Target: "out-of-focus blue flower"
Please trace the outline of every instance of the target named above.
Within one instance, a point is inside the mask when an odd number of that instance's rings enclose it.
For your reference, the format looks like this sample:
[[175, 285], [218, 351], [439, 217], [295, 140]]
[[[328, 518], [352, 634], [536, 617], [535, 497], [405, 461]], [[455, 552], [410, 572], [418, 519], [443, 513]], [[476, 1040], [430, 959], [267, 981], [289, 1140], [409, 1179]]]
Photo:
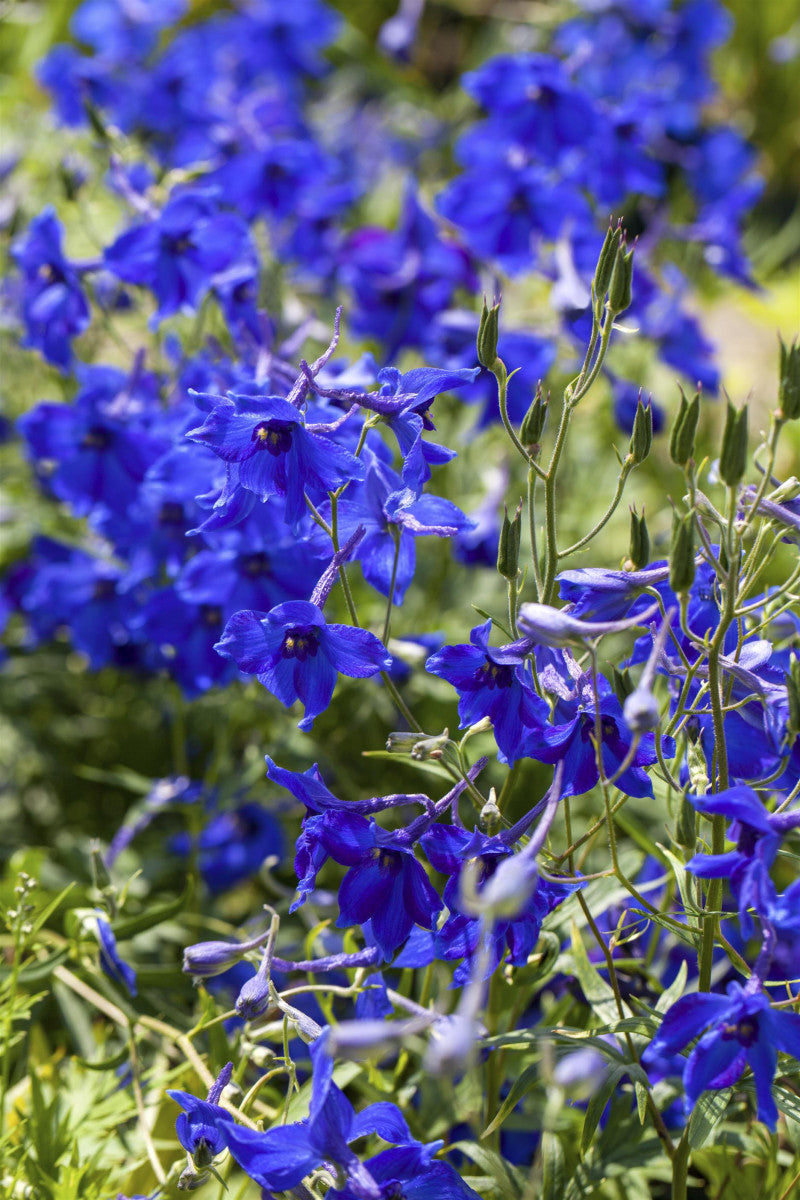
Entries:
[[734, 982], [729, 985], [727, 996], [704, 993], [697, 993], [682, 997], [668, 1010], [658, 1033], [643, 1055], [645, 1064], [657, 1063], [659, 1056], [673, 1054], [707, 1029], [688, 1057], [683, 1072], [686, 1111], [690, 1113], [703, 1091], [729, 1087], [739, 1079], [748, 1064], [752, 1069], [756, 1093], [758, 1118], [774, 1130], [778, 1115], [771, 1088], [777, 1064], [778, 1050], [800, 1058], [800, 1015], [773, 1009], [767, 997], [756, 983], [742, 986]]
[[332, 696], [338, 672], [356, 678], [367, 678], [391, 666], [391, 657], [377, 637], [366, 630], [349, 626], [328, 624], [321, 609], [308, 601], [290, 601], [276, 607], [268, 613], [244, 611], [235, 614], [228, 622], [215, 648], [219, 654], [234, 661], [241, 671], [252, 674], [288, 708], [298, 699], [305, 705], [305, 715], [298, 726], [305, 731], [311, 728], [314, 718], [327, 708]]
[[157, 396], [157, 379], [145, 371], [135, 370], [130, 376], [112, 367], [94, 365], [79, 370], [81, 388], [72, 404], [41, 403], [20, 418], [19, 427], [28, 444], [31, 456], [39, 464], [48, 466], [47, 484], [57, 497], [70, 503], [76, 515], [85, 515], [102, 502], [112, 513], [125, 514], [133, 502], [147, 470], [167, 448], [167, 444], [148, 430]]
[[192, 310], [209, 291], [214, 290], [221, 296], [230, 296], [234, 289], [255, 278], [257, 271], [256, 251], [246, 223], [235, 213], [221, 210], [217, 194], [213, 189], [196, 189], [173, 194], [161, 213], [123, 233], [105, 250], [105, 264], [111, 272], [126, 282], [146, 287], [153, 291], [158, 301], [156, 321], [182, 310]]
[[90, 320], [90, 309], [75, 266], [66, 259], [62, 250], [62, 230], [53, 208], [49, 206], [31, 222], [25, 235], [14, 242], [10, 253], [25, 277], [22, 303], [26, 332], [23, 345], [39, 350], [47, 361], [65, 370], [71, 366], [73, 356], [71, 341], [88, 327]]
[[[274, 815], [256, 803], [249, 802], [230, 810], [213, 815], [197, 839], [200, 870], [206, 885], [213, 896], [226, 891], [254, 875], [268, 858], [283, 855], [283, 837], [280, 825]], [[191, 839], [187, 833], [173, 839], [171, 845], [176, 853], [187, 855], [191, 852]]]

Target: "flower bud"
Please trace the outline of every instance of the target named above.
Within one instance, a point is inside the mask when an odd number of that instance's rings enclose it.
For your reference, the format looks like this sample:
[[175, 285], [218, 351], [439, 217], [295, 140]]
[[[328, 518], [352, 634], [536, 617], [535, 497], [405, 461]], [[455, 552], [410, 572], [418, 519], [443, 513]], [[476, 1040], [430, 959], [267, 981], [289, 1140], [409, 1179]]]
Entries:
[[257, 948], [269, 937], [269, 930], [248, 942], [235, 942], [211, 941], [194, 944], [185, 948], [183, 960], [183, 970], [199, 979], [208, 978], [222, 973], [238, 962], [247, 951]]
[[775, 415], [779, 420], [792, 420], [800, 417], [800, 348], [796, 338], [788, 348], [780, 339], [780, 366], [778, 395], [779, 407]]
[[623, 704], [632, 693], [635, 690], [630, 675], [630, 671], [627, 666], [621, 670], [615, 665], [612, 664], [612, 686], [617, 697]]
[[193, 1166], [187, 1166], [183, 1171], [178, 1179], [177, 1186], [178, 1190], [194, 1191], [203, 1186], [211, 1180], [211, 1174], [204, 1170], [197, 1172]]
[[270, 953], [265, 953], [258, 971], [255, 976], [244, 983], [236, 999], [235, 1008], [237, 1015], [244, 1020], [249, 1021], [255, 1020], [266, 1012], [270, 1004]]
[[626, 699], [623, 706], [623, 713], [626, 724], [634, 734], [643, 734], [655, 730], [659, 724], [660, 716], [660, 710], [657, 700], [649, 687], [640, 685]]
[[626, 253], [622, 242], [618, 249], [608, 291], [608, 310], [615, 315], [624, 311], [631, 305], [632, 291], [632, 277], [634, 248]]
[[652, 443], [653, 429], [652, 407], [649, 398], [647, 404], [642, 403], [642, 394], [640, 389], [629, 448], [629, 456], [635, 465], [641, 464], [649, 455]]
[[549, 409], [549, 393], [545, 397], [542, 391], [541, 383], [539, 383], [535, 396], [521, 424], [519, 436], [523, 446], [532, 450], [540, 444], [546, 423]]
[[477, 337], [477, 355], [479, 363], [488, 370], [492, 368], [497, 359], [497, 352], [499, 317], [499, 302], [488, 309], [485, 298], [484, 299]]
[[623, 231], [619, 223], [616, 228], [610, 225], [605, 237], [598, 260], [594, 277], [594, 290], [596, 299], [600, 299], [605, 296], [610, 283]]
[[674, 518], [669, 560], [670, 572], [669, 582], [672, 589], [678, 595], [688, 593], [695, 578], [695, 564], [694, 541], [695, 533], [694, 516], [691, 512], [680, 518], [676, 514]]
[[681, 388], [681, 404], [670, 434], [669, 451], [672, 461], [677, 465], [683, 467], [693, 455], [696, 430], [699, 416], [700, 392], [696, 392], [692, 400], [688, 402]]
[[636, 509], [632, 507], [631, 511], [629, 554], [626, 566], [630, 563], [632, 570], [640, 570], [648, 564], [650, 556], [650, 543], [648, 531], [643, 508], [641, 516], [637, 515]]
[[719, 464], [719, 473], [724, 482], [730, 486], [736, 486], [744, 476], [747, 460], [748, 438], [748, 410], [746, 404], [737, 412], [733, 405], [728, 403]]
[[504, 505], [504, 514], [499, 541], [497, 563], [497, 570], [505, 578], [511, 582], [517, 579], [521, 537], [521, 515], [522, 505], [521, 500], [513, 517], [510, 521], [507, 509]]

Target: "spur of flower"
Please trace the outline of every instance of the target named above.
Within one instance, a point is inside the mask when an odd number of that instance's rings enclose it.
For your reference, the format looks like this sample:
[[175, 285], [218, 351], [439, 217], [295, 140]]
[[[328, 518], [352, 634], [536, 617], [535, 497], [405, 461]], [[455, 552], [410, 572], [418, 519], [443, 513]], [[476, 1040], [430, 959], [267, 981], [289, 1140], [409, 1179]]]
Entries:
[[305, 705], [305, 715], [298, 725], [304, 732], [311, 728], [315, 717], [328, 708], [339, 673], [356, 678], [366, 678], [391, 667], [391, 656], [377, 637], [368, 631], [344, 625], [328, 624], [320, 607], [308, 601], [290, 601], [279, 605], [267, 613], [246, 610], [235, 613], [226, 624], [221, 639], [214, 645], [218, 653], [233, 660], [241, 671], [252, 674], [288, 708], [298, 699]]

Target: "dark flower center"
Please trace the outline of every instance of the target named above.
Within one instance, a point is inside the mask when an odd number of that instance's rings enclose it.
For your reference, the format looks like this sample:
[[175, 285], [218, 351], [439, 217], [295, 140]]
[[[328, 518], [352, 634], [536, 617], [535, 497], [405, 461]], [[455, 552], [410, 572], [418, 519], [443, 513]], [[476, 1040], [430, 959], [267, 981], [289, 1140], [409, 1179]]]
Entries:
[[286, 633], [283, 641], [281, 653], [284, 658], [296, 658], [303, 663], [308, 657], [315, 657], [318, 651], [319, 645], [318, 634], [312, 629], [292, 627]]
[[741, 1021], [729, 1024], [723, 1026], [722, 1032], [724, 1038], [735, 1039], [745, 1046], [750, 1046], [756, 1039], [758, 1032], [758, 1027], [756, 1022], [746, 1018]]
[[255, 578], [268, 574], [270, 566], [268, 556], [263, 552], [258, 552], [253, 554], [242, 556], [240, 561], [242, 573], [250, 577]]
[[106, 600], [115, 595], [116, 587], [114, 580], [110, 579], [100, 579], [95, 582], [93, 589], [93, 600]]
[[81, 448], [86, 449], [101, 450], [105, 449], [109, 446], [111, 439], [109, 431], [101, 427], [95, 427], [90, 428], [83, 437], [81, 444]]
[[479, 683], [491, 689], [498, 688], [510, 688], [513, 681], [513, 668], [509, 665], [495, 663], [488, 656], [484, 665], [477, 670], [476, 677]]
[[375, 847], [372, 852], [372, 855], [382, 873], [393, 874], [397, 874], [402, 867], [402, 855], [396, 851]]
[[252, 435], [252, 439], [268, 450], [274, 456], [288, 453], [291, 448], [293, 427], [291, 423], [274, 420], [270, 420], [259, 423], [255, 428]]
[[222, 623], [222, 613], [219, 607], [210, 605], [204, 605], [200, 607], [201, 618], [204, 624], [213, 628], [218, 628]]
[[161, 506], [158, 519], [161, 525], [176, 526], [183, 527], [185, 518], [183, 507], [180, 503], [173, 501], [166, 501]]

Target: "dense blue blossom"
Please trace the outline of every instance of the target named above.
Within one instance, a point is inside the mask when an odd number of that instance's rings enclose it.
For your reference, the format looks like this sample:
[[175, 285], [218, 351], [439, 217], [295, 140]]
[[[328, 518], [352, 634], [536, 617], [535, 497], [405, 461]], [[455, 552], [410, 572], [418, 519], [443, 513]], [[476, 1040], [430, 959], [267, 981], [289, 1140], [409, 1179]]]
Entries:
[[249, 611], [237, 612], [228, 622], [215, 648], [219, 654], [233, 660], [242, 671], [252, 674], [288, 708], [298, 699], [305, 705], [305, 716], [299, 723], [300, 729], [309, 730], [316, 716], [326, 709], [332, 696], [338, 672], [356, 678], [367, 678], [391, 666], [391, 657], [377, 637], [368, 631], [350, 626], [328, 624], [321, 609], [308, 601], [289, 601], [274, 608], [268, 613]]
[[90, 308], [75, 265], [66, 260], [62, 250], [62, 230], [53, 208], [49, 207], [31, 222], [26, 235], [13, 244], [11, 254], [24, 276], [22, 303], [26, 332], [23, 344], [40, 351], [46, 360], [63, 369], [69, 368], [72, 362], [72, 340], [88, 327], [90, 320]]

